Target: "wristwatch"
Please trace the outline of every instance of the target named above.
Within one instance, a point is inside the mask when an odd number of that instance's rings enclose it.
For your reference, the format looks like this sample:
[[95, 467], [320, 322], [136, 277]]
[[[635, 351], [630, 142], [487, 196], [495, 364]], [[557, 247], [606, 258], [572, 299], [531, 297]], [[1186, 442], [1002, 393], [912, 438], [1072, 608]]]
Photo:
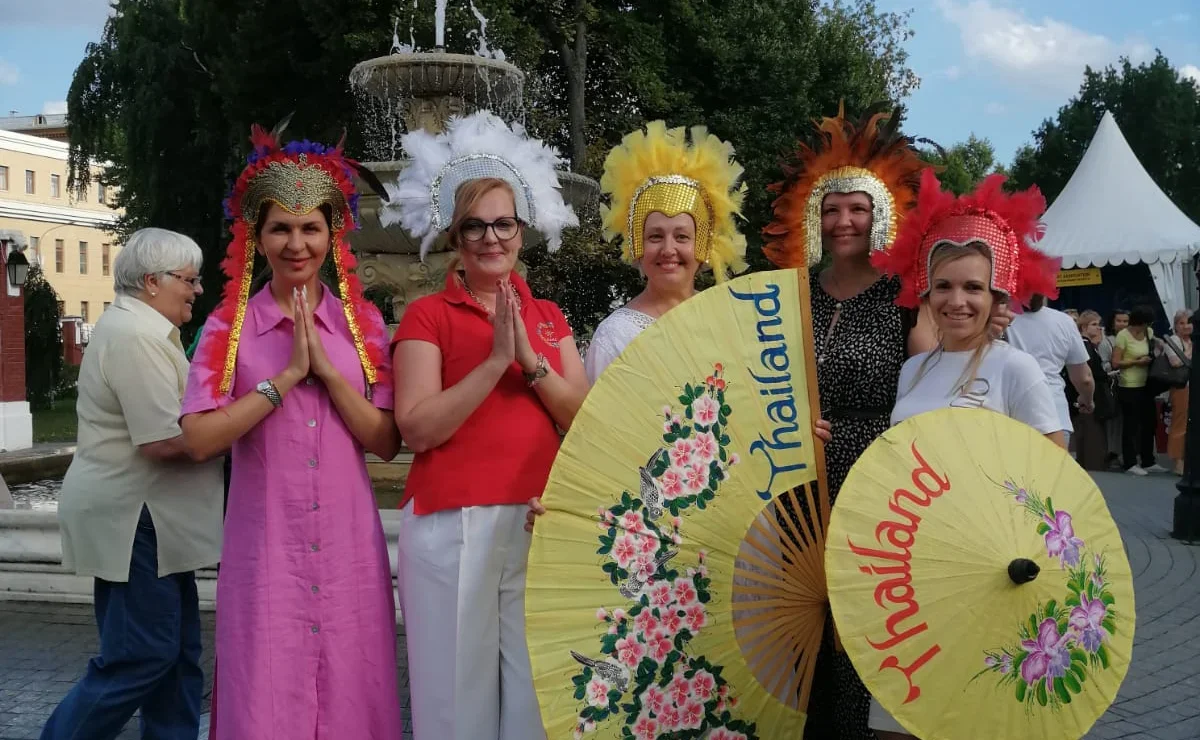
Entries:
[[542, 379], [547, 375], [549, 371], [547, 359], [544, 355], [538, 353], [535, 367], [532, 372], [524, 372], [524, 377], [528, 387], [533, 387]]
[[282, 403], [282, 397], [274, 383], [270, 379], [266, 379], [257, 384], [255, 391], [266, 397], [275, 408], [281, 407]]

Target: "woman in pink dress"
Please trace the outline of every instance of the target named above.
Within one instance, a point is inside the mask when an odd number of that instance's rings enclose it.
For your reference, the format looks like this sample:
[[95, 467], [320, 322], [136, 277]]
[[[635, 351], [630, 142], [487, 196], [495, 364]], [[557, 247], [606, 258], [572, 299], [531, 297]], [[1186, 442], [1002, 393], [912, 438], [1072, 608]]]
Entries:
[[[280, 147], [277, 136], [254, 129], [254, 150], [228, 201], [233, 236], [223, 268], [230, 279], [222, 303], [209, 318], [192, 367], [182, 409], [184, 439], [200, 455], [215, 456], [232, 447], [232, 469], [221, 570], [217, 586], [216, 681], [212, 736], [220, 740], [400, 740], [401, 722], [397, 690], [395, 610], [386, 545], [364, 459], [364, 450], [390, 460], [400, 447], [391, 412], [393, 401], [385, 329], [379, 312], [362, 298], [344, 233], [355, 226], [354, 164], [339, 149], [303, 142]], [[254, 294], [251, 289], [255, 255], [265, 258], [271, 280]], [[318, 279], [325, 260], [331, 260], [340, 296]]]

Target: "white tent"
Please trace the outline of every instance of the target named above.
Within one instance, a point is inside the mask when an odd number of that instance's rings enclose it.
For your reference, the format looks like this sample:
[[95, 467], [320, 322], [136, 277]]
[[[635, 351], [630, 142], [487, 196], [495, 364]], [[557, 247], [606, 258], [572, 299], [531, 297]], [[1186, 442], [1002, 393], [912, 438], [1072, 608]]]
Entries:
[[1052, 256], [1062, 257], [1064, 269], [1142, 263], [1149, 267], [1161, 302], [1168, 318], [1189, 302], [1185, 289], [1185, 273], [1190, 270], [1190, 258], [1200, 251], [1200, 229], [1160, 190], [1133, 153], [1110, 112], [1105, 112], [1086, 153], [1064, 189], [1043, 217], [1047, 231], [1037, 247]]

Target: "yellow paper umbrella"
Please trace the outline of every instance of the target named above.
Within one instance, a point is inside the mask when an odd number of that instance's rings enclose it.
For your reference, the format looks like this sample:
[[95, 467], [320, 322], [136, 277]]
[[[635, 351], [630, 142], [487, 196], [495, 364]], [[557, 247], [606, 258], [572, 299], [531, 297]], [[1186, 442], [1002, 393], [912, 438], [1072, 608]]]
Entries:
[[807, 274], [794, 270], [751, 274], [712, 288], [682, 304], [644, 331], [605, 372], [588, 396], [561, 448], [542, 499], [549, 512], [537, 522], [529, 562], [526, 605], [528, 642], [542, 716], [549, 737], [757, 739], [800, 738], [811, 677], [826, 610], [823, 564], [823, 525], [829, 508], [815, 491], [822, 461], [813, 444], [810, 404], [816, 392], [801, 306], [807, 306]]
[[1135, 619], [1132, 577], [1121, 538], [1095, 482], [1061, 449], [1030, 427], [988, 410], [944, 409], [916, 416], [891, 429], [875, 441], [849, 472], [830, 522], [826, 566], [832, 612], [843, 645], [873, 696], [910, 732], [923, 740], [1081, 738], [1113, 701], [1130, 662]]

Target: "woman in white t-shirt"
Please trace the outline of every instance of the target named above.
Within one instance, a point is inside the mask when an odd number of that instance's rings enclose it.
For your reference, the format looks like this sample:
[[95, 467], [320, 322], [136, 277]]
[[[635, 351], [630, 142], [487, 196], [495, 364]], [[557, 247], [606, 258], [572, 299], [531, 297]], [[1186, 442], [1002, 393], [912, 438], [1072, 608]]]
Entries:
[[[1002, 191], [1003, 176], [990, 176], [971, 194], [959, 198], [942, 191], [933, 170], [924, 171], [916, 209], [906, 218], [891, 249], [872, 259], [882, 271], [901, 276], [898, 305], [929, 311], [940, 339], [935, 349], [911, 357], [902, 367], [890, 423], [894, 425], [920, 413], [948, 407], [989, 409], [1032, 426], [1056, 444], [1065, 447], [1063, 428], [1044, 375], [1035, 358], [991, 337], [988, 320], [997, 301], [1026, 305], [1035, 293], [1055, 297], [1057, 265], [1029, 245], [1038, 235], [1038, 220], [1046, 203], [1036, 188], [1009, 196]], [[897, 740], [913, 737], [873, 698], [868, 723], [881, 740]], [[829, 423], [817, 422], [817, 436], [829, 441]]]

